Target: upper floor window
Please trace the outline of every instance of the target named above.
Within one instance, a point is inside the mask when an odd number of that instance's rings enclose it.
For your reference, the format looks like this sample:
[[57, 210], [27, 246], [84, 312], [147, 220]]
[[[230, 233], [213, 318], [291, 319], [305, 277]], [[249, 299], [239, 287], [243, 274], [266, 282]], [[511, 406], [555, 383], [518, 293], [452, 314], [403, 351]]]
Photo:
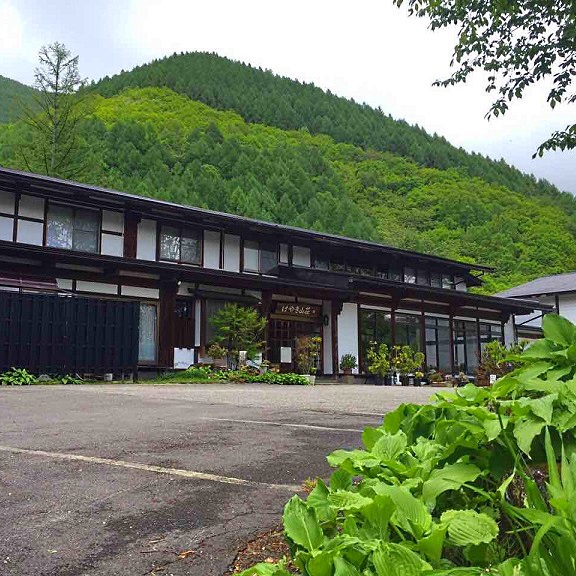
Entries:
[[267, 274], [272, 272], [278, 267], [278, 246], [274, 243], [251, 241], [245, 241], [243, 253], [243, 271]]
[[200, 231], [190, 229], [171, 226], [162, 226], [160, 235], [159, 254], [160, 259], [193, 264], [201, 264], [202, 258], [202, 236]]
[[46, 245], [55, 247], [95, 253], [99, 252], [99, 244], [101, 216], [99, 211], [52, 204], [50, 203], [47, 218]]

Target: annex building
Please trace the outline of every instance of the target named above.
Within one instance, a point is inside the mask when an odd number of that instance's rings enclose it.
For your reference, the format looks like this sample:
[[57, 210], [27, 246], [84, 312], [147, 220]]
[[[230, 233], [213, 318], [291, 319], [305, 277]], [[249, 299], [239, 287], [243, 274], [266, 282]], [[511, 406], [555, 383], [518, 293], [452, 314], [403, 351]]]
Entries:
[[290, 352], [298, 335], [311, 334], [322, 336], [320, 373], [337, 374], [340, 356], [349, 353], [356, 356], [363, 373], [367, 346], [372, 341], [409, 345], [425, 353], [427, 366], [450, 373], [474, 373], [482, 346], [493, 339], [513, 339], [513, 332], [505, 328], [511, 317], [549, 310], [549, 306], [536, 301], [477, 295], [467, 290], [482, 284], [482, 275], [491, 272], [489, 268], [363, 241], [160, 201], [131, 194], [8, 169], [0, 168], [0, 370], [16, 364], [41, 371], [66, 367], [95, 373], [148, 367], [158, 369], [186, 367], [203, 359], [214, 334], [209, 318], [229, 301], [257, 307], [268, 320], [265, 357], [286, 371], [295, 369]]

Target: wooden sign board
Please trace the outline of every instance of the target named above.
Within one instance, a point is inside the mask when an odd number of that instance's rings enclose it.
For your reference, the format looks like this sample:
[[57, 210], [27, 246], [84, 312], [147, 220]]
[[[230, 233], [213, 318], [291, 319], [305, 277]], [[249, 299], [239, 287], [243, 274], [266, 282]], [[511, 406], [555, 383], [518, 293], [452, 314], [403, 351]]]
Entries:
[[275, 303], [274, 315], [293, 318], [312, 319], [319, 319], [321, 315], [321, 306], [317, 305], [280, 302]]

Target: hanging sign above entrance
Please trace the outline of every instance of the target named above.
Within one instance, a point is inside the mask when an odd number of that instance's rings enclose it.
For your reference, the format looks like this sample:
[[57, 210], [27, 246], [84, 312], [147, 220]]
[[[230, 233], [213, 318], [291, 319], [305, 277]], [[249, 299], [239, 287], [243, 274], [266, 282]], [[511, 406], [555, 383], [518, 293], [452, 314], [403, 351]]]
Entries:
[[275, 306], [274, 313], [277, 316], [307, 319], [319, 319], [321, 315], [321, 306], [301, 303], [295, 303], [277, 302]]

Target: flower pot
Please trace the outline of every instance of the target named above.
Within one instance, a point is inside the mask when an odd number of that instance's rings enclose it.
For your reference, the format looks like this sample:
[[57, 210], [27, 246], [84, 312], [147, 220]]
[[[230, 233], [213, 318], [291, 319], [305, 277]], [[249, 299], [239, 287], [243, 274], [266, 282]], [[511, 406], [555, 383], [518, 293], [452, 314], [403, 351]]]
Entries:
[[349, 385], [350, 385], [354, 384], [354, 377], [351, 373], [346, 373], [346, 371], [344, 371], [343, 379], [343, 383]]
[[307, 378], [310, 385], [313, 386], [315, 385], [316, 377], [316, 375], [305, 375], [306, 379]]
[[352, 369], [350, 368], [344, 368], [343, 370], [343, 374], [346, 376], [351, 375], [352, 373]]

